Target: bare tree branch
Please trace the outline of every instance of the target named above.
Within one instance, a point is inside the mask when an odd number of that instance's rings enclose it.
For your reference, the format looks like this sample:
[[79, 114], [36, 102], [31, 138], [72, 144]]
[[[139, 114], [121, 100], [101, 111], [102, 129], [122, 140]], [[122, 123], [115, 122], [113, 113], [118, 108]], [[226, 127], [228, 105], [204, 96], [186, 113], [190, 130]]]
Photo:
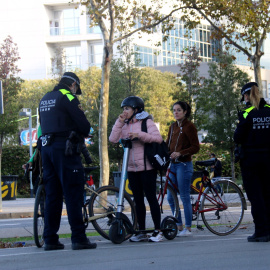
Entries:
[[250, 58], [252, 58], [253, 57], [251, 53], [246, 49], [234, 41], [227, 33], [223, 31], [211, 21], [207, 15], [201, 11], [202, 10], [195, 5], [194, 4], [194, 9], [198, 11], [210, 24], [215, 30], [219, 32], [233, 45], [237, 48], [242, 51]]
[[143, 30], [150, 29], [151, 29], [158, 25], [169, 18], [174, 13], [180, 10], [185, 9], [190, 9], [194, 7], [188, 6], [184, 6], [186, 7], [181, 7], [173, 10], [167, 15], [165, 16], [161, 19], [154, 23], [153, 24], [144, 26], [134, 30], [129, 33], [114, 40], [114, 43], [123, 39], [125, 39], [129, 37], [135, 33]]

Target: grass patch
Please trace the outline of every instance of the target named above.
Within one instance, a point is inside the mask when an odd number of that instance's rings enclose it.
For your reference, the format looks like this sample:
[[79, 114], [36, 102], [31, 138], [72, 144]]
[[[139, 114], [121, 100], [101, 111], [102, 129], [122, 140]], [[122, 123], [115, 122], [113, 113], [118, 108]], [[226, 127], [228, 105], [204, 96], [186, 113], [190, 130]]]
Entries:
[[[2, 237], [1, 242], [8, 243], [8, 242], [11, 243], [19, 242], [34, 241], [34, 237], [15, 237], [11, 238], [3, 238]], [[86, 232], [86, 234], [88, 237], [95, 236], [100, 236], [99, 233], [95, 232]], [[59, 238], [71, 238], [71, 234], [61, 234], [60, 233]]]

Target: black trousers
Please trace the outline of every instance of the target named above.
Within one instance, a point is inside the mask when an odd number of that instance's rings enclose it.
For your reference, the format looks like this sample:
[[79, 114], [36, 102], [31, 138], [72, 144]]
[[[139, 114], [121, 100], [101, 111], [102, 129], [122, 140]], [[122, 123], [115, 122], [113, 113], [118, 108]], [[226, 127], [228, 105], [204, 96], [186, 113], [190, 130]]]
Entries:
[[46, 195], [45, 218], [44, 239], [46, 244], [54, 244], [58, 242], [58, 237], [57, 233], [59, 229], [61, 217], [63, 201], [63, 194], [64, 196], [68, 215], [68, 219], [72, 233], [71, 239], [72, 243], [84, 242], [87, 238], [86, 237], [82, 214], [84, 183], [84, 170], [81, 162], [81, 158], [79, 155], [65, 156], [65, 141], [54, 141], [51, 145], [42, 147], [42, 153], [43, 175]]
[[242, 175], [244, 187], [248, 198], [251, 204], [251, 212], [255, 226], [255, 232], [257, 236], [261, 236], [270, 235], [270, 177], [269, 173], [270, 159], [270, 154], [263, 152], [260, 153], [254, 152], [250, 153], [246, 153], [245, 158], [240, 161]]
[[128, 177], [130, 186], [133, 193], [134, 198], [136, 206], [136, 212], [138, 220], [139, 228], [141, 230], [145, 230], [146, 209], [144, 201], [144, 193], [146, 197], [150, 207], [151, 214], [154, 224], [156, 230], [160, 230], [161, 216], [159, 205], [156, 196], [156, 180], [157, 174], [156, 170], [147, 170], [149, 171], [133, 172], [128, 172]]

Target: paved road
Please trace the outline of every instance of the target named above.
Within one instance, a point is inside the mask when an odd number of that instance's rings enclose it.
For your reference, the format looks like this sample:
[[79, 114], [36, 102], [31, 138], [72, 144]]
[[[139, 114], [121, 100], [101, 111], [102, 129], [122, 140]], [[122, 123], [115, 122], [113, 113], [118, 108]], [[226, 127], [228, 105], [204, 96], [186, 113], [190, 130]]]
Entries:
[[162, 270], [167, 269], [201, 270], [206, 269], [241, 269], [246, 270], [253, 269], [269, 269], [270, 261], [270, 243], [247, 243], [246, 238], [253, 229], [252, 226], [246, 226], [230, 235], [225, 237], [220, 237], [207, 232], [194, 231], [193, 237], [177, 238], [171, 241], [165, 240], [160, 243], [135, 243], [125, 242], [120, 245], [116, 245], [99, 237], [92, 237], [90, 241], [97, 242], [98, 246], [96, 250], [90, 250], [72, 251], [69, 238], [60, 240], [65, 244], [65, 249], [60, 251], [54, 251], [46, 252], [33, 246], [29, 247], [8, 249], [0, 249], [0, 259], [1, 263], [0, 268], [5, 270], [18, 269], [51, 269], [55, 270], [62, 269], [73, 269], [117, 270], [126, 269], [131, 270], [158, 269]]
[[[190, 269], [194, 270], [213, 269], [269, 269], [270, 261], [270, 243], [248, 243], [246, 238], [253, 233], [254, 227], [251, 222], [250, 207], [245, 213], [243, 223], [237, 231], [230, 235], [225, 237], [221, 237], [214, 235], [207, 230], [201, 231], [193, 228], [193, 236], [185, 238], [177, 238], [171, 241], [165, 240], [160, 243], [135, 243], [125, 242], [120, 245], [115, 245], [99, 236], [90, 238], [92, 242], [97, 242], [98, 246], [97, 250], [92, 250], [72, 251], [70, 239], [60, 239], [65, 245], [65, 250], [47, 252], [34, 246], [33, 241], [27, 242], [25, 247], [19, 248], [0, 249], [0, 269], [51, 269], [55, 270], [62, 269], [107, 269], [111, 270], [118, 269], [139, 270], [150, 269]], [[27, 210], [30, 214], [33, 207], [33, 199], [22, 200], [15, 202], [4, 203], [5, 210], [1, 213], [2, 217], [0, 220], [0, 238], [6, 237], [23, 236], [32, 235], [32, 218], [27, 216]], [[69, 226], [65, 216], [62, 216], [61, 233], [70, 232]], [[18, 216], [23, 216], [24, 218], [3, 219], [4, 214], [8, 214], [13, 217]]]

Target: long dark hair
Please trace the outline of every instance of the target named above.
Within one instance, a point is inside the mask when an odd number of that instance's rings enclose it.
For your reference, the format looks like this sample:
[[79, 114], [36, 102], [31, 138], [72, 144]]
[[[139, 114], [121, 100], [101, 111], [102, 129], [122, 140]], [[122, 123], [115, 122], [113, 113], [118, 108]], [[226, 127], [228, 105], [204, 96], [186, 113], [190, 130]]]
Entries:
[[182, 111], [186, 111], [186, 115], [185, 115], [187, 119], [190, 115], [191, 113], [191, 108], [189, 104], [185, 102], [179, 101], [178, 101], [174, 103], [173, 106], [174, 107], [176, 105], [180, 105], [180, 107], [184, 110]]

